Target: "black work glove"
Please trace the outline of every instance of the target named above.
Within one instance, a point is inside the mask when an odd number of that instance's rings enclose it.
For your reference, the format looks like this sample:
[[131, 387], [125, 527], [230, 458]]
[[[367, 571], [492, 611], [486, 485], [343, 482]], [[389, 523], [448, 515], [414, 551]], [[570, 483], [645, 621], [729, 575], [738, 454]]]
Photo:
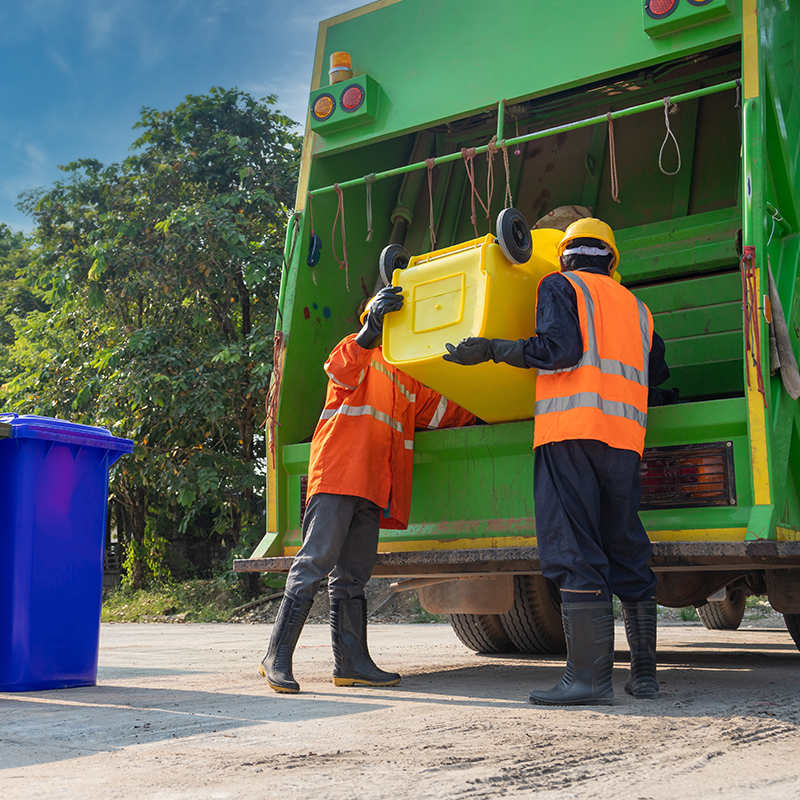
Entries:
[[648, 406], [652, 407], [668, 405], [680, 403], [679, 388], [667, 389], [663, 389], [659, 387], [650, 387], [648, 394]]
[[448, 352], [442, 359], [461, 365], [474, 365], [492, 360], [496, 363], [503, 362], [519, 368], [527, 368], [524, 355], [524, 340], [517, 340], [489, 339], [478, 337], [471, 337], [462, 340], [456, 347], [448, 342], [445, 346]]
[[366, 349], [371, 349], [379, 344], [379, 338], [382, 332], [384, 317], [386, 313], [400, 310], [403, 306], [402, 287], [388, 286], [383, 288], [375, 295], [370, 304], [368, 314], [362, 329], [357, 335], [355, 340], [357, 344]]

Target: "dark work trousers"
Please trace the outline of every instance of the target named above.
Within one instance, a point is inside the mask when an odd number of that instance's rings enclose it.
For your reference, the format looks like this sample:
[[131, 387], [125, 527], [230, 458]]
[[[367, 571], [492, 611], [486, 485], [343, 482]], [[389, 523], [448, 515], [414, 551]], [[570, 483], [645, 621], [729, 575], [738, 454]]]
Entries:
[[333, 599], [352, 599], [364, 597], [364, 588], [371, 575], [376, 562], [381, 509], [371, 501], [357, 496], [317, 493], [310, 498], [307, 504], [303, 524], [303, 544], [294, 559], [286, 583], [286, 591], [302, 599], [311, 600], [315, 596], [322, 578], [329, 576], [329, 596]]
[[641, 492], [639, 473], [640, 458], [636, 452], [614, 448], [596, 440], [570, 440], [542, 445], [534, 450], [534, 493], [535, 515], [540, 562], [543, 574], [557, 584], [566, 602], [610, 601], [613, 593], [625, 602], [637, 602], [655, 597], [656, 579], [648, 564], [652, 548], [638, 514]]

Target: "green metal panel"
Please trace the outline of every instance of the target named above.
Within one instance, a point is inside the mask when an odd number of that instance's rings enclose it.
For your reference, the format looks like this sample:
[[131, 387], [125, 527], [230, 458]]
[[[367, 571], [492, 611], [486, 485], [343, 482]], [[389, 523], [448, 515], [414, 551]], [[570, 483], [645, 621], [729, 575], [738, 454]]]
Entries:
[[383, 89], [376, 122], [329, 136], [320, 145], [326, 151], [352, 146], [374, 137], [387, 137], [480, 112], [503, 98], [512, 101], [583, 85], [589, 75], [593, 81], [737, 40], [741, 31], [739, 4], [734, 3], [733, 15], [686, 30], [678, 35], [653, 39], [643, 30], [641, 3], [619, 1], [602, 3], [572, 0], [549, 3], [512, 0], [498, 14], [481, 4], [456, 0], [404, 0], [326, 27], [322, 63], [323, 77], [318, 89], [327, 83], [325, 71], [331, 52], [350, 51], [355, 74], [369, 73]]
[[[755, 245], [765, 294], [768, 253], [796, 352], [800, 341], [800, 90], [795, 76], [800, 57], [798, 3], [781, 0], [758, 0], [760, 96], [746, 100], [741, 129], [736, 88], [685, 101], [669, 120], [681, 148], [681, 172], [665, 176], [657, 164], [665, 129], [663, 106], [614, 121], [620, 204], [611, 199], [607, 113], [729, 81], [741, 75], [741, 3], [731, 2], [732, 16], [652, 39], [643, 29], [640, 3], [595, 3], [584, 0], [534, 4], [516, 0], [500, 14], [487, 13], [484, 6], [451, 0], [399, 0], [324, 28], [323, 57], [338, 49], [350, 51], [356, 74], [368, 73], [381, 85], [376, 120], [313, 140], [307, 188], [314, 190], [404, 166], [414, 159], [415, 131], [430, 129], [436, 157], [454, 153], [454, 161], [433, 169], [433, 215], [438, 247], [472, 238], [469, 185], [459, 152], [464, 147], [484, 147], [494, 133], [527, 135], [601, 115], [590, 126], [547, 135], [520, 146], [520, 156], [509, 153], [513, 201], [532, 221], [559, 205], [586, 204], [616, 229], [623, 281], [650, 305], [657, 328], [667, 342], [672, 385], [690, 402], [650, 410], [647, 447], [725, 441], [733, 444], [737, 500], [733, 507], [647, 511], [642, 516], [651, 533], [750, 528], [752, 535], [775, 537], [774, 523], [800, 530], [800, 408], [769, 373], [766, 322], [761, 323], [771, 493], [757, 505], [758, 471], [751, 458], [753, 414], [745, 399], [741, 282], [738, 270], [737, 232], [744, 228], [744, 243]], [[288, 545], [299, 545], [300, 479], [307, 469], [308, 444], [325, 397], [324, 361], [333, 344], [356, 327], [357, 303], [376, 286], [378, 255], [393, 234], [392, 216], [405, 178], [397, 175], [372, 185], [373, 238], [366, 243], [367, 192], [363, 184], [344, 190], [344, 214], [349, 260], [349, 291], [330, 244], [338, 197], [331, 191], [313, 199], [313, 226], [324, 242], [321, 262], [313, 271], [305, 265], [312, 208], [301, 214], [299, 240], [284, 277], [282, 329], [288, 342], [278, 427], [279, 530]], [[535, 534], [532, 488], [532, 421], [419, 434], [415, 450], [415, 482], [410, 529], [384, 532], [383, 541], [400, 549], [433, 539], [443, 546], [460, 539], [511, 541]], [[414, 253], [430, 249], [428, 183], [424, 169], [405, 202], [412, 224], [400, 237]], [[502, 205], [505, 174], [500, 153], [494, 161], [495, 188], [488, 221], [476, 202], [479, 232], [485, 234]], [[487, 157], [475, 158], [476, 187], [486, 199]], [[676, 155], [670, 142], [662, 157], [671, 171]], [[575, 20], [593, 36], [575, 36]], [[342, 255], [341, 231], [336, 223], [336, 250]], [[497, 103], [504, 97], [505, 116], [498, 120]]]

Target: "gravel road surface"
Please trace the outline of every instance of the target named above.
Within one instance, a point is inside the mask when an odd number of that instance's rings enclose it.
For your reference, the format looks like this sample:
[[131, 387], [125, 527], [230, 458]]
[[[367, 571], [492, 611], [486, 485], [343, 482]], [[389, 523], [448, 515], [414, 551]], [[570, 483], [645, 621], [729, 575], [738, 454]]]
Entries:
[[772, 627], [746, 627], [734, 632], [707, 631], [698, 624], [659, 626], [660, 700], [635, 702], [622, 691], [628, 654], [621, 626], [617, 626], [616, 704], [612, 707], [551, 709], [529, 706], [526, 695], [534, 686], [548, 688], [560, 679], [564, 661], [558, 657], [493, 657], [476, 655], [463, 647], [446, 624], [371, 625], [369, 643], [377, 664], [404, 673], [402, 685], [387, 689], [335, 688], [330, 681], [331, 657], [327, 625], [307, 624], [295, 657], [295, 674], [304, 689], [299, 695], [276, 695], [255, 670], [269, 635], [270, 625], [103, 624], [97, 687], [0, 695], [0, 798], [63, 800], [125, 799], [148, 800], [301, 800], [455, 799], [516, 797], [622, 800], [718, 799], [781, 800], [800, 797], [800, 654], [786, 631], [772, 621]]

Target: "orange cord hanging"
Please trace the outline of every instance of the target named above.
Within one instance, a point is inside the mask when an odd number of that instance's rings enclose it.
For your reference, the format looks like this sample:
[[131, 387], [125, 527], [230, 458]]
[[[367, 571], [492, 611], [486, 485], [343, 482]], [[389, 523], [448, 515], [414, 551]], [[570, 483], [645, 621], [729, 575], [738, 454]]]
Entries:
[[427, 173], [429, 193], [429, 220], [430, 242], [430, 249], [432, 252], [435, 248], [436, 240], [434, 226], [434, 216], [433, 193], [432, 174], [433, 168], [436, 166], [434, 158], [427, 158], [425, 162], [427, 167]]
[[477, 221], [475, 209], [475, 198], [477, 198], [481, 206], [486, 213], [487, 219], [489, 218], [489, 213], [488, 209], [479, 195], [475, 186], [474, 163], [474, 158], [476, 154], [476, 148], [463, 148], [461, 152], [471, 187], [471, 219], [475, 233], [475, 237], [478, 238]]
[[[349, 293], [349, 282], [348, 259], [346, 240], [343, 197], [343, 193], [338, 183], [334, 183], [334, 189], [338, 196], [338, 202], [336, 214], [333, 224], [332, 233], [332, 252], [340, 268], [345, 270], [346, 288]], [[336, 253], [335, 242], [335, 238], [336, 224], [341, 216], [341, 232], [343, 252], [343, 259], [340, 261]]]

